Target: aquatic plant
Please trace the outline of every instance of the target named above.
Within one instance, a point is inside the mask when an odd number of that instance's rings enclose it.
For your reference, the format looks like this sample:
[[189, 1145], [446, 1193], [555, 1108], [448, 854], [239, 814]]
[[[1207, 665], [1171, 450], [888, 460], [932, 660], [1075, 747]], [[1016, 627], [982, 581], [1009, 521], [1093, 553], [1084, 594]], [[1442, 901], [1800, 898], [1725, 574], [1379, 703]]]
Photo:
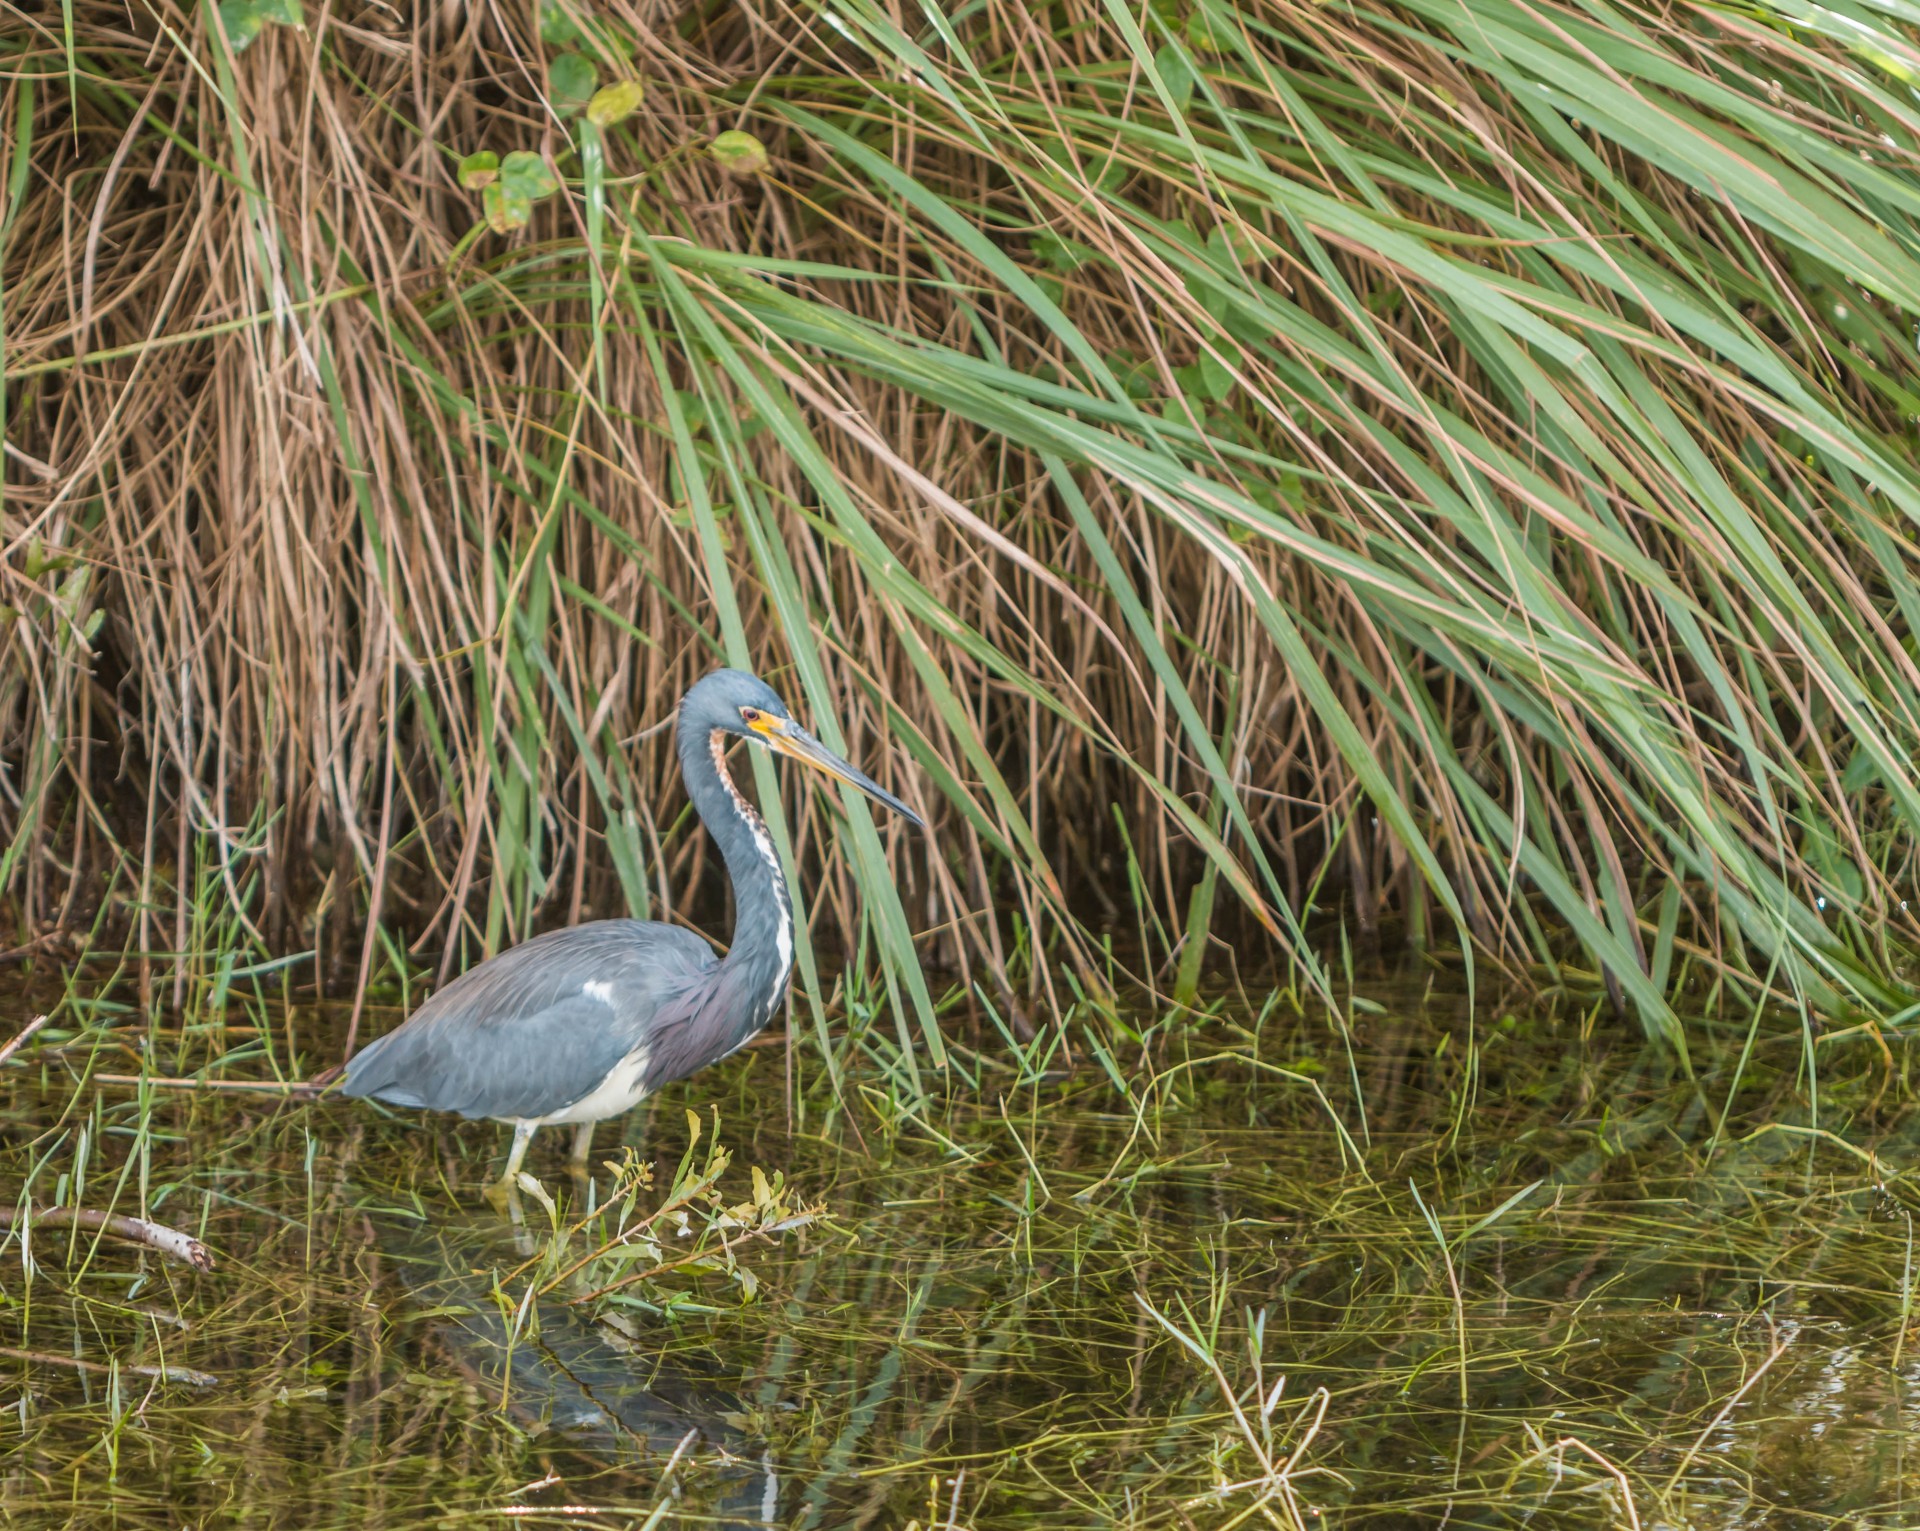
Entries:
[[744, 1248], [801, 1233], [820, 1221], [824, 1208], [795, 1200], [782, 1171], [750, 1166], [746, 1198], [730, 1202], [722, 1184], [734, 1156], [720, 1144], [718, 1112], [703, 1155], [698, 1151], [704, 1132], [698, 1112], [687, 1110], [688, 1145], [666, 1189], [648, 1206], [641, 1199], [653, 1189], [653, 1162], [628, 1149], [604, 1166], [611, 1174], [603, 1205], [560, 1209], [537, 1178], [522, 1170], [520, 1187], [550, 1215], [553, 1234], [540, 1254], [504, 1280], [526, 1279], [525, 1295], [589, 1306], [605, 1320], [619, 1303], [636, 1303], [654, 1314], [680, 1293], [669, 1281], [719, 1275], [749, 1301], [758, 1291], [758, 1276], [740, 1257]]
[[[65, 1218], [0, 1229], [0, 1380], [10, 1528], [253, 1522], [329, 1528], [471, 1524], [975, 1527], [1475, 1526], [1548, 1531], [1915, 1525], [1920, 1492], [1904, 1445], [1920, 1427], [1915, 1301], [1916, 1037], [1824, 1036], [1817, 1126], [1795, 1039], [1699, 1021], [1690, 1079], [1667, 1048], [1543, 1006], [1502, 1019], [1470, 1059], [1459, 995], [1421, 1006], [1417, 990], [1373, 989], [1364, 1113], [1319, 1017], [1278, 1009], [1254, 1043], [1153, 1080], [1149, 1109], [1093, 1068], [1066, 1079], [997, 1072], [989, 1089], [936, 1100], [923, 1123], [789, 1131], [767, 1054], [740, 1056], [650, 1106], [597, 1172], [595, 1217], [560, 1197], [564, 1144], [535, 1150], [559, 1216], [528, 1194], [523, 1228], [479, 1202], [501, 1153], [495, 1129], [331, 1101], [281, 1110], [255, 1093], [101, 1084], [116, 1038], [49, 1027], [0, 1071], [0, 1180], [42, 1209], [87, 1206], [164, 1221], [205, 1242], [212, 1270]], [[776, 1165], [831, 1213], [807, 1229], [736, 1241], [787, 1189], [754, 1197], [749, 1164]], [[593, 1288], [691, 1254], [702, 1242], [720, 1269], [663, 1271], [596, 1298]], [[1263, 1057], [1326, 1079], [1325, 1096], [1251, 1066]], [[717, 1098], [732, 1163], [721, 1174], [707, 1105]], [[298, 1017], [322, 1055], [337, 1038]]]

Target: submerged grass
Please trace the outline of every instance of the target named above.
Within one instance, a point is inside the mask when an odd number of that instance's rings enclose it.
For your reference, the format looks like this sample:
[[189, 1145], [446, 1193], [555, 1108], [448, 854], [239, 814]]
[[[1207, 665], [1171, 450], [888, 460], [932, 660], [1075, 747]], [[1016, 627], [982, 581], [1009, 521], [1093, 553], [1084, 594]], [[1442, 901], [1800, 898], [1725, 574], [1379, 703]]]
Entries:
[[[0, 1171], [42, 1203], [139, 1212], [197, 1233], [219, 1258], [210, 1274], [60, 1229], [26, 1267], [17, 1235], [0, 1242], [0, 1408], [9, 1524], [36, 1527], [238, 1522], [324, 1527], [471, 1523], [1022, 1526], [1693, 1527], [1697, 1531], [1905, 1527], [1917, 1514], [1913, 1215], [1920, 1206], [1911, 1042], [1859, 1034], [1823, 1043], [1823, 1125], [1814, 1127], [1794, 1045], [1701, 1023], [1690, 1082], [1663, 1052], [1606, 1038], [1577, 1014], [1517, 1013], [1485, 1029], [1470, 1058], [1454, 1010], [1383, 994], [1354, 1021], [1367, 1139], [1337, 1037], [1318, 1018], [1221, 1016], [1234, 1046], [1119, 1087], [1091, 1065], [1069, 1077], [1009, 1076], [839, 1141], [782, 1127], [780, 1070], [760, 1051], [702, 1077], [698, 1141], [672, 1096], [629, 1130], [656, 1183], [599, 1177], [597, 1224], [567, 1202], [517, 1228], [477, 1204], [502, 1144], [492, 1129], [242, 1095], [98, 1088], [97, 1039], [46, 1034], [0, 1077]], [[720, 1262], [612, 1287], [605, 1234], [692, 1193], [711, 1167], [713, 1109], [734, 1162], [718, 1172], [724, 1205], [754, 1206], [749, 1165], [776, 1167], [820, 1219]], [[310, 1014], [297, 1027], [323, 1057], [338, 1041]]]
[[[120, 8], [78, 0], [52, 13], [8, 7], [0, 266], [5, 637], [0, 638], [1, 877], [26, 927], [75, 924], [102, 886], [138, 953], [201, 951], [218, 925], [258, 962], [313, 950], [334, 982], [453, 961], [586, 912], [684, 910], [710, 859], [682, 812], [660, 726], [681, 686], [716, 659], [752, 664], [936, 821], [931, 852], [797, 798], [772, 823], [822, 889], [810, 934], [883, 969], [882, 1003], [854, 1038], [915, 1099], [944, 1045], [922, 961], [955, 967], [1020, 1025], [1013, 995], [1138, 979], [1190, 1001], [1239, 936], [1272, 930], [1308, 986], [1332, 986], [1298, 931], [1336, 907], [1359, 938], [1467, 939], [1503, 972], [1549, 988], [1609, 985], [1652, 1033], [1680, 1040], [1676, 1010], [1741, 1014], [1764, 998], [1886, 1016], [1907, 1004], [1917, 794], [1914, 548], [1920, 216], [1911, 18], [1894, 6], [1276, 0], [891, 9], [860, 0], [661, 9], [618, 0], [341, 16], [250, 4]], [[1087, 932], [1116, 923], [1141, 932], [1130, 975]]]

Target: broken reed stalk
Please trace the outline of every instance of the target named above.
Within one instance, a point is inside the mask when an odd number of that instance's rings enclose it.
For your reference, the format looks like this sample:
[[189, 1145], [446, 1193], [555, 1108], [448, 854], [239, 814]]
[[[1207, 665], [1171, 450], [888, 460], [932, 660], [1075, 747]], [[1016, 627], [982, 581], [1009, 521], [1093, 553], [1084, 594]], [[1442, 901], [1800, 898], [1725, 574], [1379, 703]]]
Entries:
[[49, 1207], [31, 1210], [21, 1207], [0, 1207], [0, 1229], [17, 1228], [26, 1231], [41, 1228], [73, 1227], [96, 1232], [153, 1249], [164, 1255], [206, 1273], [216, 1268], [212, 1252], [199, 1239], [168, 1226], [125, 1215], [90, 1209]]
[[31, 1037], [47, 1024], [49, 1017], [44, 1014], [33, 1017], [22, 1030], [0, 1047], [0, 1066], [8, 1062]]

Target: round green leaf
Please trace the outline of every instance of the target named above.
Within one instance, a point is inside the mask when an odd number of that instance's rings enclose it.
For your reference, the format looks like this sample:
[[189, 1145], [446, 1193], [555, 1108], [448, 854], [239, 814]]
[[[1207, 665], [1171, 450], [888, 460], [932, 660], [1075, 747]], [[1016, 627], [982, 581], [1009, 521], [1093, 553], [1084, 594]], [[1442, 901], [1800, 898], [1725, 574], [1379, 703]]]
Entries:
[[587, 119], [602, 128], [610, 127], [626, 119], [637, 109], [643, 99], [644, 91], [640, 81], [630, 79], [613, 83], [596, 91], [586, 109]]
[[542, 0], [538, 7], [538, 26], [542, 40], [552, 47], [569, 47], [584, 41], [584, 34], [568, 8], [552, 0]]
[[500, 165], [500, 186], [505, 194], [530, 202], [546, 197], [559, 188], [557, 178], [540, 155], [529, 151], [515, 151], [505, 156]]
[[739, 130], [730, 130], [715, 137], [708, 150], [712, 157], [727, 173], [744, 178], [751, 177], [763, 172], [769, 163], [769, 155], [764, 143], [753, 134]]
[[465, 189], [478, 189], [488, 186], [499, 178], [499, 157], [492, 151], [482, 150], [469, 155], [461, 160], [457, 172], [459, 183]]
[[1215, 401], [1222, 401], [1231, 396], [1236, 386], [1236, 381], [1231, 371], [1210, 351], [1203, 351], [1198, 360], [1198, 365], [1202, 392]]
[[552, 60], [549, 71], [552, 105], [561, 116], [573, 116], [586, 109], [597, 88], [597, 72], [589, 60], [577, 52], [567, 52]]
[[1184, 111], [1190, 103], [1194, 90], [1196, 78], [1192, 65], [1182, 49], [1169, 44], [1154, 55], [1154, 67], [1159, 74], [1176, 109]]
[[219, 8], [220, 18], [231, 51], [236, 54], [244, 50], [259, 34], [264, 24], [262, 16], [251, 0], [226, 0]]
[[517, 193], [502, 182], [485, 186], [483, 193], [483, 205], [488, 223], [495, 232], [504, 233], [526, 226], [531, 216], [531, 199]]

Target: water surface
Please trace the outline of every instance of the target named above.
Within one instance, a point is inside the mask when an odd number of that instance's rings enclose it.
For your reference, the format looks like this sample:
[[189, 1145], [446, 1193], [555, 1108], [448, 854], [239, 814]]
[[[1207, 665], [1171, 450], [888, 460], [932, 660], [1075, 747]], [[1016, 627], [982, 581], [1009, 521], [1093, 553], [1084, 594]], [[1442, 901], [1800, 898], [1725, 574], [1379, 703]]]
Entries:
[[[683, 1273], [581, 1305], [577, 1283], [534, 1302], [524, 1266], [570, 1255], [537, 1204], [517, 1229], [476, 1195], [503, 1142], [492, 1129], [323, 1102], [104, 1084], [140, 1033], [66, 1033], [4, 1074], [0, 1186], [48, 1202], [136, 1211], [201, 1234], [219, 1258], [210, 1275], [64, 1229], [0, 1247], [0, 1439], [8, 1523], [21, 1526], [1099, 1526], [1890, 1528], [1920, 1525], [1920, 1333], [1910, 1328], [1916, 1123], [1905, 1042], [1862, 1034], [1818, 1044], [1820, 1099], [1805, 1089], [1801, 1038], [1761, 1039], [1726, 1115], [1736, 1036], [1690, 1080], [1608, 1024], [1536, 1018], [1467, 1031], [1458, 1014], [1390, 1008], [1360, 1029], [1351, 1060], [1324, 1019], [1216, 1027], [1116, 1084], [1095, 1061], [1037, 1082], [990, 1063], [918, 1115], [862, 1101], [790, 1126], [780, 1051], [754, 1051], [646, 1107], [624, 1127], [668, 1181], [687, 1144], [686, 1105], [717, 1113], [740, 1197], [754, 1165], [781, 1172], [824, 1215], [804, 1232], [739, 1252], [759, 1295], [718, 1274]], [[138, 1054], [169, 1072], [244, 1046], [159, 1035]], [[563, 1133], [533, 1157], [566, 1212]], [[137, 1373], [166, 1365], [210, 1375], [213, 1386]]]

